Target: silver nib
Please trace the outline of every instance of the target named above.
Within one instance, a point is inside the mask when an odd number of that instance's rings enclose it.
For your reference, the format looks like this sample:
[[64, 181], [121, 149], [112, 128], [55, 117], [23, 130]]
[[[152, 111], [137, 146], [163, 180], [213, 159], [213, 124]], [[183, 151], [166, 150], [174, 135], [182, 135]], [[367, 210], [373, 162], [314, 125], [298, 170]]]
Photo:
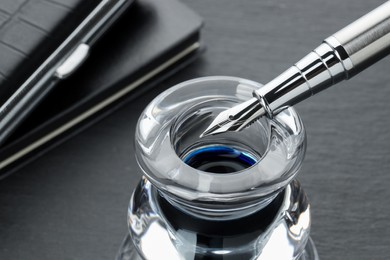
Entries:
[[252, 98], [245, 102], [239, 104], [235, 106], [220, 113], [213, 121], [210, 125], [200, 136], [201, 138], [210, 135], [212, 135], [229, 131], [240, 131], [248, 126], [252, 123], [257, 119], [262, 116], [266, 113], [264, 109], [260, 104], [257, 98]]

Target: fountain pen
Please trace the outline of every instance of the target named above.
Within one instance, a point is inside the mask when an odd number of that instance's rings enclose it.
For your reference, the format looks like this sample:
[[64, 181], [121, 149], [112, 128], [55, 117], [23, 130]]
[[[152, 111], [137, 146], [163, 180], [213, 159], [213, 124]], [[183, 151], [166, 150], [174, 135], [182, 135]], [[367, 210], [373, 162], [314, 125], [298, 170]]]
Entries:
[[349, 79], [382, 58], [390, 54], [390, 1], [388, 1], [324, 40], [319, 46], [284, 72], [262, 87], [253, 92], [253, 98], [237, 105], [220, 113], [203, 133], [200, 137], [230, 131], [240, 131], [248, 126], [263, 116], [272, 117], [287, 107], [295, 104], [343, 80]]

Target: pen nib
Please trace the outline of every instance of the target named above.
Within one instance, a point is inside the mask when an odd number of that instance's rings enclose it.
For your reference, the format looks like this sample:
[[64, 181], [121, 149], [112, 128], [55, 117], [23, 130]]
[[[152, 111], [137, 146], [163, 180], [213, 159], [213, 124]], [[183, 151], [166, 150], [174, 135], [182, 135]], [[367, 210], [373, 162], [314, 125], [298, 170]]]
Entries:
[[230, 115], [230, 109], [224, 111], [219, 114], [218, 115], [208, 127], [200, 136], [200, 138], [210, 135], [221, 133], [228, 131], [229, 125], [233, 122], [229, 119]]
[[253, 98], [237, 105], [220, 113], [200, 136], [200, 138], [210, 135], [218, 134], [230, 131], [234, 131], [238, 132], [247, 127], [261, 116], [265, 114], [264, 110], [256, 98]]

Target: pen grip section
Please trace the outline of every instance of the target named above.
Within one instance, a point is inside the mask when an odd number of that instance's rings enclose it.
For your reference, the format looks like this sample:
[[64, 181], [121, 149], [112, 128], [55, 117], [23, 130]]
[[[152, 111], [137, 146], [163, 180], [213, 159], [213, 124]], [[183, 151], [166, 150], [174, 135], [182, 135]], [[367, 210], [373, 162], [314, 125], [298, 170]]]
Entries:
[[269, 110], [274, 114], [275, 114], [289, 106], [294, 105], [311, 96], [347, 78], [347, 72], [344, 65], [345, 61], [341, 59], [339, 54], [327, 43], [322, 44], [284, 72], [261, 88], [255, 91], [254, 96], [263, 98], [266, 102]]

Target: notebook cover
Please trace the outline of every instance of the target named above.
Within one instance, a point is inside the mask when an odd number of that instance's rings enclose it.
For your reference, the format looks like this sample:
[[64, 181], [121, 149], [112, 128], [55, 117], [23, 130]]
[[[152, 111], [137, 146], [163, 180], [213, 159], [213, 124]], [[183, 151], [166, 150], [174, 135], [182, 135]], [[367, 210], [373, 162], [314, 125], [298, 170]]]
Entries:
[[200, 17], [181, 3], [175, 0], [156, 1], [152, 0], [138, 0], [101, 39], [94, 47], [89, 58], [76, 73], [59, 84], [31, 114], [27, 120], [23, 123], [0, 149], [0, 178], [4, 177], [14, 170], [63, 140], [102, 116], [112, 111], [112, 109], [133, 96], [138, 95], [152, 86], [159, 80], [180, 68], [193, 58], [200, 51], [199, 36], [199, 31], [203, 22]]
[[92, 0], [81, 0], [43, 1], [29, 0], [25, 1], [15, 0], [2, 0], [0, 3], [0, 104], [3, 104], [27, 79], [55, 50], [87, 16], [101, 1]]

